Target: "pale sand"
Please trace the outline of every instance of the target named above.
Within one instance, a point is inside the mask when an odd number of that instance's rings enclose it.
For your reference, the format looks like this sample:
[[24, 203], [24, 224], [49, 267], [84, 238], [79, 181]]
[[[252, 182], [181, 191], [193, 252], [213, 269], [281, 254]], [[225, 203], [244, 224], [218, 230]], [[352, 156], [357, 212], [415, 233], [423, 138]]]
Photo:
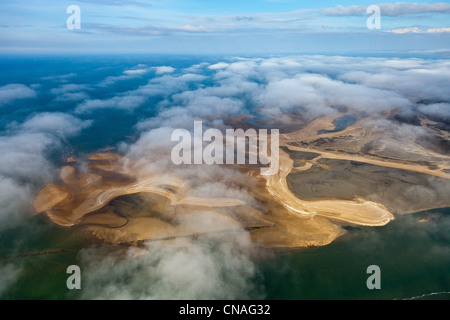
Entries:
[[48, 211], [53, 208], [58, 204], [66, 200], [69, 196], [69, 192], [63, 187], [52, 184], [48, 184], [39, 194], [36, 198], [34, 202], [34, 207], [37, 213]]
[[397, 162], [393, 162], [388, 160], [383, 160], [375, 159], [370, 157], [366, 157], [354, 155], [343, 154], [338, 152], [334, 152], [322, 151], [316, 149], [310, 148], [305, 148], [289, 145], [285, 145], [291, 150], [296, 151], [311, 152], [320, 153], [320, 156], [313, 160], [317, 161], [317, 160], [322, 158], [346, 160], [359, 162], [371, 164], [379, 166], [400, 169], [422, 173], [426, 174], [445, 178], [450, 180], [450, 174], [444, 171], [450, 169], [450, 163], [444, 163], [438, 164], [440, 169], [429, 169], [428, 167], [421, 165], [409, 164]]
[[312, 216], [317, 215], [358, 225], [375, 226], [385, 225], [390, 221], [394, 219], [393, 215], [383, 206], [377, 203], [363, 200], [357, 201], [335, 200], [307, 201], [302, 200], [293, 195], [287, 184], [286, 178], [293, 166], [293, 161], [286, 152], [280, 149], [280, 169], [278, 174], [271, 176], [264, 176], [267, 180], [267, 189], [269, 193], [282, 203], [290, 212], [302, 216]]

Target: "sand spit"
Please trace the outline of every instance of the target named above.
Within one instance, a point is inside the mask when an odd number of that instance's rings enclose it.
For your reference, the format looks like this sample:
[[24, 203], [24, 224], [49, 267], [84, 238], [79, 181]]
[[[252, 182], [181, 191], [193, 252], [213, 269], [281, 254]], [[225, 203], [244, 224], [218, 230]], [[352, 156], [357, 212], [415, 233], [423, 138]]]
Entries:
[[[382, 168], [399, 169], [441, 179], [446, 183], [450, 176], [450, 158], [447, 154], [425, 148], [417, 143], [414, 136], [406, 137], [399, 143], [398, 132], [377, 128], [370, 119], [358, 121], [337, 133], [333, 121], [341, 115], [322, 117], [296, 131], [285, 133], [280, 136], [280, 171], [274, 176], [260, 176], [256, 168], [235, 167], [255, 183], [245, 191], [254, 199], [249, 201], [230, 197], [201, 197], [191, 192], [190, 181], [174, 173], [147, 174], [138, 164], [107, 149], [87, 157], [81, 169], [73, 157], [61, 170], [59, 183], [48, 184], [37, 195], [34, 206], [37, 213], [44, 213], [56, 224], [67, 227], [81, 226], [82, 230], [108, 243], [136, 243], [158, 239], [186, 237], [201, 233], [220, 233], [224, 230], [247, 230], [255, 244], [265, 247], [297, 247], [320, 246], [328, 244], [345, 232], [341, 225], [382, 226], [394, 219], [392, 212], [396, 207], [383, 199], [383, 194], [370, 198], [367, 189], [365, 196], [343, 192], [345, 197], [334, 197], [328, 188], [314, 188], [311, 199], [299, 197], [296, 191], [289, 188], [288, 181], [293, 173], [300, 184], [303, 174], [309, 175], [313, 170], [330, 174], [339, 173], [339, 182], [349, 179], [349, 185], [357, 185], [377, 174], [377, 170], [367, 170], [360, 174], [346, 175], [347, 166], [337, 165], [329, 161], [347, 161], [355, 165], [359, 163]], [[408, 180], [398, 178], [395, 191], [399, 192], [408, 186]], [[313, 176], [316, 184], [327, 184], [327, 174]], [[414, 203], [408, 210], [421, 207], [425, 203]]]

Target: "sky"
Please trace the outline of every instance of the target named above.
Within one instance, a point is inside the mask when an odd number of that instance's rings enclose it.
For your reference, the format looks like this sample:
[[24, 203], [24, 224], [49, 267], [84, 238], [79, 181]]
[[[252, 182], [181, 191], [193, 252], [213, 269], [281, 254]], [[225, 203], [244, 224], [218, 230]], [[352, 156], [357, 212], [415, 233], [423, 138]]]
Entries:
[[[338, 53], [349, 52], [376, 52], [450, 50], [450, 2], [414, 2], [410, 1], [387, 3], [371, 1], [343, 1], [329, 0], [309, 1], [287, 0], [218, 0], [214, 1], [194, 0], [74, 0], [2, 0], [0, 4], [0, 52], [5, 53], [172, 53], [184, 54], [281, 53], [303, 52], [307, 53], [324, 52]], [[366, 22], [370, 16], [366, 11], [367, 7], [374, 4], [380, 7], [380, 29], [369, 29]], [[80, 9], [80, 29], [68, 29], [66, 21], [71, 15], [66, 9], [71, 5], [77, 5]]]

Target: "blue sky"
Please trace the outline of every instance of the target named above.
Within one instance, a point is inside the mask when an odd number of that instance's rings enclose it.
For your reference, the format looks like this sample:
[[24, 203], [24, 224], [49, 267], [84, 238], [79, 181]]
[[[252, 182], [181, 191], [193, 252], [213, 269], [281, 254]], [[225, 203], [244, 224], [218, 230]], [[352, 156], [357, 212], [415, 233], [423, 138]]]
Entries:
[[[3, 0], [0, 4], [0, 52], [56, 53], [257, 53], [310, 52], [334, 52], [442, 50], [450, 49], [450, 2], [428, 2], [408, 1], [389, 3], [370, 1], [341, 1], [331, 0], [307, 1], [285, 0], [230, 0], [226, 1], [180, 0]], [[381, 30], [369, 30], [366, 26], [367, 16], [366, 7], [375, 3], [381, 7]], [[65, 21], [70, 15], [65, 12], [68, 5], [78, 5], [81, 10], [81, 30], [68, 30]]]

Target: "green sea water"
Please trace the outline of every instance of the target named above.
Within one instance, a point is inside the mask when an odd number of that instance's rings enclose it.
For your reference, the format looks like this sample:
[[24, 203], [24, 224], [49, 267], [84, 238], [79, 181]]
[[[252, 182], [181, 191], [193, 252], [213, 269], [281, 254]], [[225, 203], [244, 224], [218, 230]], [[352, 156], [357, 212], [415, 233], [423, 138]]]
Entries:
[[[327, 246], [297, 251], [289, 251], [277, 254], [274, 259], [264, 261], [260, 267], [264, 276], [267, 299], [450, 299], [450, 209], [446, 208], [402, 216], [396, 216], [396, 220], [383, 227], [366, 227], [351, 231], [344, 237]], [[370, 275], [366, 273], [369, 265], [378, 265], [381, 271], [381, 289], [368, 290], [366, 283], [367, 279]], [[431, 221], [425, 222], [418, 221], [428, 217]]]
[[[450, 207], [398, 217], [394, 221], [383, 227], [352, 228], [347, 234], [328, 246], [296, 250], [269, 252], [262, 257], [253, 259], [257, 269], [259, 286], [265, 299], [437, 299], [450, 299]], [[78, 229], [67, 229], [53, 225], [43, 217], [35, 217], [23, 225], [0, 234], [0, 266], [11, 265], [20, 272], [17, 281], [9, 286], [2, 294], [1, 299], [78, 299], [82, 291], [69, 291], [66, 286], [66, 269], [68, 265], [80, 264], [79, 254], [76, 249], [90, 246], [89, 242], [80, 238]], [[369, 276], [366, 272], [369, 265], [378, 265], [381, 270], [381, 289], [368, 290], [365, 282]], [[35, 256], [20, 256], [19, 254], [44, 251], [52, 249], [68, 249], [68, 252]], [[248, 298], [262, 297], [260, 291], [257, 296]], [[428, 222], [418, 222], [424, 218]]]

